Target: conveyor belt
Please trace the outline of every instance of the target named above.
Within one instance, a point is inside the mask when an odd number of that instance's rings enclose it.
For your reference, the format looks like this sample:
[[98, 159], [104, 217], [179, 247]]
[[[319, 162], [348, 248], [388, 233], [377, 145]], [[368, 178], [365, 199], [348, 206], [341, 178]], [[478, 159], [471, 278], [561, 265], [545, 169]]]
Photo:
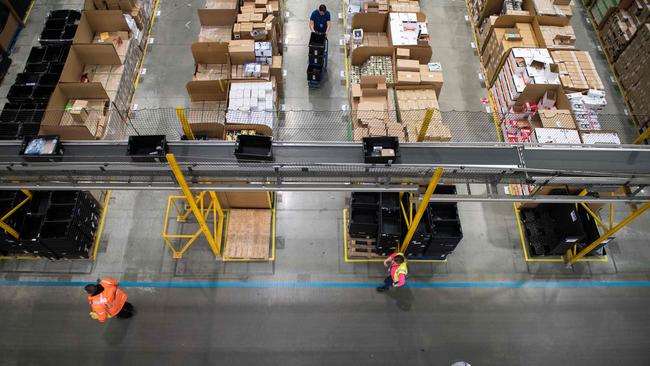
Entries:
[[[290, 184], [317, 187], [336, 184], [353, 184], [362, 183], [387, 186], [403, 183], [421, 183], [427, 181], [436, 167], [445, 167], [444, 179], [456, 183], [487, 183], [491, 184], [556, 182], [567, 184], [609, 185], [614, 184], [650, 184], [650, 149], [643, 147], [610, 147], [543, 145], [473, 144], [407, 143], [400, 144], [401, 160], [392, 166], [364, 164], [361, 143], [275, 143], [273, 149], [275, 158], [273, 162], [239, 162], [233, 155], [234, 142], [184, 141], [169, 143], [170, 152], [174, 154], [189, 180], [194, 183], [239, 185], [262, 184], [280, 186]], [[20, 142], [0, 142], [0, 187], [26, 187], [111, 188], [152, 189], [175, 188], [175, 183], [165, 162], [135, 163], [127, 154], [127, 142], [90, 141], [86, 142], [64, 142], [64, 156], [56, 162], [39, 162], [27, 161], [19, 154]]]

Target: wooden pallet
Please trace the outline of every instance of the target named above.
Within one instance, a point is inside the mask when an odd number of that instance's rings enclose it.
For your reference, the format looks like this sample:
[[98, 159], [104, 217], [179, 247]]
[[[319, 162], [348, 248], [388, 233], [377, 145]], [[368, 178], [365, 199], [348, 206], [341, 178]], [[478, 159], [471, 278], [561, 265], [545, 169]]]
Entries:
[[251, 260], [268, 260], [271, 235], [271, 228], [272, 210], [268, 209], [230, 209], [229, 214], [226, 246], [224, 254], [224, 258], [230, 259]]
[[377, 253], [376, 254], [375, 242], [377, 241], [374, 239], [360, 238], [349, 238], [347, 245], [348, 254], [348, 258], [361, 258], [365, 259], [372, 258], [384, 258]]

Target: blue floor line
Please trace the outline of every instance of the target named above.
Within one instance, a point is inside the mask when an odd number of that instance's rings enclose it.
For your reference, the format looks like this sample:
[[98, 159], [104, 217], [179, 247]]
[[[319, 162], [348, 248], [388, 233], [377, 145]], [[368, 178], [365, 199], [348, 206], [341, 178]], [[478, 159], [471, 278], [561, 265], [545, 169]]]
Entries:
[[[378, 286], [379, 282], [366, 283], [362, 282], [355, 283], [329, 282], [300, 283], [294, 282], [203, 282], [133, 282], [125, 281], [120, 283], [120, 287], [144, 288], [148, 287], [167, 288], [372, 288]], [[413, 282], [406, 286], [412, 288], [544, 288], [549, 287], [564, 288], [587, 287], [650, 287], [650, 281], [579, 282], [572, 281], [560, 282], [447, 282], [421, 283]], [[81, 287], [90, 282], [31, 281], [0, 281], [0, 286], [63, 287]]]

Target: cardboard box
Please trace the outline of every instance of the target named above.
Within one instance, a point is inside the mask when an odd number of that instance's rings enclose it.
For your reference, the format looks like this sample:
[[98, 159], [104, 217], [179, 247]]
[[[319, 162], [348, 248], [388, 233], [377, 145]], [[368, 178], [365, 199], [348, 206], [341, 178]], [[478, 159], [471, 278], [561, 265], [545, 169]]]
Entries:
[[399, 59], [410, 59], [410, 50], [406, 48], [396, 48], [396, 58]]
[[406, 71], [398, 71], [397, 74], [397, 80], [398, 84], [411, 85], [415, 85], [420, 84], [420, 73], [418, 72]]
[[231, 26], [236, 22], [238, 14], [238, 0], [206, 0], [205, 7], [197, 10], [200, 23], [203, 25], [224, 25]]
[[228, 52], [230, 56], [230, 63], [234, 65], [239, 65], [243, 64], [247, 62], [255, 62], [255, 42], [252, 40], [234, 40], [229, 43], [228, 48]]
[[[103, 33], [114, 32], [119, 32], [124, 41], [130, 39], [130, 29], [121, 10], [87, 10], [82, 13], [77, 30], [73, 39], [73, 44], [92, 44], [97, 40], [96, 35]], [[116, 53], [120, 54], [116, 47]]]
[[538, 111], [541, 122], [544, 128], [553, 128], [572, 129], [576, 129], [576, 125], [572, 115], [571, 111], [567, 109], [563, 110], [557, 109], [555, 110], [540, 110]]
[[439, 96], [444, 82], [444, 80], [442, 71], [430, 71], [428, 65], [420, 65], [420, 74], [421, 84], [426, 85], [432, 85], [436, 91], [437, 96]]
[[[41, 124], [39, 134], [46, 135], [58, 135], [65, 140], [92, 140], [103, 137], [108, 116], [106, 106], [109, 101], [108, 96], [103, 88], [98, 83], [88, 83], [84, 84], [76, 83], [66, 83], [57, 85], [50, 99]], [[88, 102], [86, 110], [88, 111], [88, 117], [81, 123], [74, 120], [69, 111], [65, 111], [65, 107], [69, 102], [78, 99], [82, 99]]]
[[88, 113], [87, 109], [88, 105], [88, 100], [75, 100], [73, 103], [71, 108], [69, 112], [75, 122], [82, 123], [82, 124], [86, 121], [88, 117]]
[[397, 60], [396, 61], [396, 69], [399, 71], [408, 71], [419, 72], [420, 70], [420, 65], [418, 61], [417, 60], [399, 59]]

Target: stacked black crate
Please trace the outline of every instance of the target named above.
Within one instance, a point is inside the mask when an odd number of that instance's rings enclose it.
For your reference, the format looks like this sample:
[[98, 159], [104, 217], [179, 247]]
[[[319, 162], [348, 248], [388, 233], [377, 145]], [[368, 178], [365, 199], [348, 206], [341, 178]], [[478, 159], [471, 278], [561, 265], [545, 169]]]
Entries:
[[[4, 220], [4, 224], [18, 232], [17, 228], [21, 227], [27, 211], [28, 206], [24, 205], [14, 211], [14, 209], [28, 197], [21, 191], [16, 190], [14, 191], [0, 191], [0, 215], [3, 217], [10, 213], [13, 209], [14, 212]], [[18, 255], [24, 253], [19, 244], [19, 240], [11, 233], [4, 229], [0, 229], [0, 255]]]
[[399, 198], [399, 193], [381, 193], [380, 198], [380, 202], [381, 208], [379, 218], [379, 229], [376, 243], [377, 253], [382, 256], [387, 256], [397, 251], [401, 243], [402, 223], [402, 216]]
[[[453, 252], [462, 239], [463, 235], [460, 219], [458, 213], [457, 203], [453, 202], [446, 202], [442, 203], [430, 202], [427, 208], [427, 214], [429, 217], [432, 233], [429, 245], [425, 252], [425, 257], [436, 258], [443, 257]], [[455, 186], [447, 185], [438, 185], [433, 194], [456, 194]]]
[[27, 60], [25, 68], [17, 77], [7, 96], [10, 103], [6, 103], [0, 116], [0, 140], [13, 140], [20, 139], [26, 136], [34, 136], [38, 134], [41, 122], [50, 97], [56, 87], [63, 69], [81, 15], [78, 11], [66, 10], [57, 10], [50, 13], [39, 39], [41, 46], [32, 48]]
[[[63, 259], [89, 258], [92, 249], [99, 225], [101, 207], [90, 193], [79, 191], [37, 191], [32, 193], [32, 199], [7, 219], [5, 223], [16, 230], [20, 236], [18, 240], [12, 235], [4, 230], [0, 231], [0, 254], [13, 256], [22, 255], [32, 255], [54, 260]], [[0, 210], [8, 212], [27, 197], [20, 191], [0, 191]]]
[[[421, 219], [404, 254], [408, 258], [415, 259], [423, 257], [426, 255], [426, 249], [429, 247], [432, 235], [431, 230], [431, 224], [429, 215], [425, 214]], [[406, 214], [409, 215], [410, 195], [404, 194], [402, 198], [402, 201]], [[402, 220], [402, 241], [409, 229], [406, 224], [405, 220]]]
[[40, 232], [39, 238], [42, 245], [54, 254], [55, 258], [88, 258], [92, 247], [97, 228], [99, 224], [100, 206], [89, 193], [77, 191], [56, 191], [51, 193], [49, 204]]
[[[596, 222], [591, 216], [581, 205], [569, 204], [540, 204], [538, 207], [520, 209], [520, 216], [523, 226], [523, 230], [532, 256], [542, 256], [547, 255], [554, 256], [563, 255], [575, 246], [580, 250], [584, 248], [599, 238], [600, 234]], [[595, 249], [591, 254], [604, 255], [604, 244]]]
[[377, 235], [379, 228], [380, 204], [380, 197], [379, 193], [367, 192], [353, 192], [351, 200], [350, 222], [348, 230], [351, 239], [377, 239]]
[[308, 65], [307, 71], [308, 85], [311, 86], [316, 87], [320, 86], [323, 76], [327, 69], [328, 53], [328, 41], [326, 35], [312, 32], [310, 36], [309, 44]]

